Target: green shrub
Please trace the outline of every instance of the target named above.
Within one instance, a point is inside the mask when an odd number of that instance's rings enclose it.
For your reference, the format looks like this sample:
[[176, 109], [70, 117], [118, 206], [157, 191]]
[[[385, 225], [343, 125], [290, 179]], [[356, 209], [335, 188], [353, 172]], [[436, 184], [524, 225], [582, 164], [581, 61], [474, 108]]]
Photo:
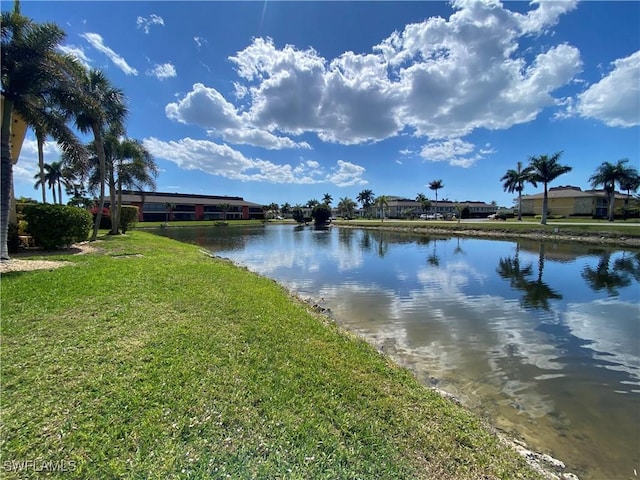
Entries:
[[319, 224], [323, 224], [327, 222], [331, 216], [331, 211], [329, 207], [325, 204], [319, 204], [314, 207], [312, 211], [311, 215], [314, 220], [314, 223]]
[[139, 210], [137, 206], [124, 205], [121, 207], [120, 222], [120, 227], [123, 233], [124, 233], [134, 227], [136, 223], [138, 218], [138, 214]]
[[32, 236], [36, 244], [48, 249], [64, 247], [73, 243], [87, 240], [92, 226], [92, 214], [86, 210], [76, 207], [59, 205], [37, 204], [25, 206], [24, 213], [28, 227], [28, 231]]

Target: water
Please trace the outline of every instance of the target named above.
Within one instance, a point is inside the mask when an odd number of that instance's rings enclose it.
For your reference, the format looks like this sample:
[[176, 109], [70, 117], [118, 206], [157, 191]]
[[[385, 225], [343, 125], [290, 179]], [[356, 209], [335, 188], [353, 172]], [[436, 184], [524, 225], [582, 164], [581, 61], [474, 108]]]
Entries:
[[579, 245], [518, 241], [420, 237], [390, 232], [335, 228], [319, 229], [309, 226], [274, 225], [253, 227], [174, 229], [158, 231], [179, 240], [195, 243], [277, 281], [304, 296], [311, 296], [330, 309], [336, 321], [361, 335], [415, 373], [420, 380], [456, 395], [464, 404], [506, 432], [525, 441], [532, 448], [559, 458], [582, 479], [633, 479], [640, 466], [640, 252]]

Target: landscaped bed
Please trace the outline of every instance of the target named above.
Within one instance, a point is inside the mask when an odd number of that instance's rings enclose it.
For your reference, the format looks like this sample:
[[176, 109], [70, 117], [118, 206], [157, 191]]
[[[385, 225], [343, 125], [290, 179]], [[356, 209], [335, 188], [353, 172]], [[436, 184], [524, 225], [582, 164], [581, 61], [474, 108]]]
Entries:
[[408, 478], [412, 479], [539, 478], [513, 450], [476, 417], [452, 401], [418, 383], [408, 371], [398, 367], [366, 343], [346, 333], [272, 281], [205, 254], [196, 247], [137, 231], [124, 236], [108, 237], [94, 244], [95, 249], [84, 255], [49, 254], [36, 260], [69, 262], [60, 268], [6, 273], [2, 275], [1, 443], [3, 478], [28, 478], [37, 470], [66, 470], [65, 478]]

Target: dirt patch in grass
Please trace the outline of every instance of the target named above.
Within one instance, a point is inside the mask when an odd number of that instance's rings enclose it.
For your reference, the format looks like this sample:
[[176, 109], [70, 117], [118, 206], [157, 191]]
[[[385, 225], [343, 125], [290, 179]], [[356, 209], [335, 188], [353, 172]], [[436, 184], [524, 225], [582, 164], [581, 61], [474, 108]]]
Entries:
[[23, 251], [12, 255], [12, 259], [0, 262], [0, 273], [17, 272], [39, 270], [50, 270], [70, 265], [73, 262], [63, 261], [43, 260], [39, 257], [54, 255], [81, 255], [91, 253], [95, 253], [99, 251], [99, 247], [88, 242], [73, 244], [73, 245], [67, 248], [52, 251], [52, 250], [47, 251], [34, 249]]

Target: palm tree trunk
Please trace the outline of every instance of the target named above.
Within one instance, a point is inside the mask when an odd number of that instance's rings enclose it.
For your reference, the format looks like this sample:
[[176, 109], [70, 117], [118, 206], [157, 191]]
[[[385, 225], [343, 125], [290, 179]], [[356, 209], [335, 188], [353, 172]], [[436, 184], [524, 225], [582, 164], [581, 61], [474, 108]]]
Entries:
[[98, 208], [92, 234], [90, 241], [94, 241], [96, 240], [102, 216], [102, 211], [104, 207], [105, 197], [105, 164], [106, 166], [104, 147], [102, 138], [99, 126], [94, 124], [92, 127], [96, 146], [96, 150], [99, 161], [100, 191], [100, 195], [98, 203]]
[[522, 204], [521, 200], [522, 194], [520, 190], [518, 193], [518, 221], [522, 221], [522, 214], [521, 212], [522, 208]]
[[8, 238], [8, 224], [11, 198], [12, 172], [12, 165], [10, 144], [11, 132], [11, 123], [13, 107], [13, 101], [4, 97], [4, 102], [2, 116], [2, 124], [0, 136], [0, 261], [9, 260], [8, 246], [7, 242]]
[[122, 184], [119, 178], [118, 185], [118, 189], [117, 198], [116, 219], [118, 227], [120, 226], [121, 211], [122, 203]]
[[548, 196], [547, 183], [544, 183], [544, 191], [543, 202], [542, 211], [541, 224], [547, 225], [547, 216], [548, 200]]
[[113, 235], [119, 235], [119, 226], [117, 222], [117, 215], [116, 194], [115, 190], [116, 190], [115, 178], [114, 175], [115, 165], [111, 165], [111, 168], [109, 174], [109, 186], [110, 208], [111, 227], [110, 234]]
[[42, 192], [42, 200], [43, 204], [46, 203], [46, 186], [45, 181], [44, 158], [44, 153], [43, 149], [44, 143], [44, 137], [40, 129], [36, 129], [36, 134], [38, 154], [38, 159], [40, 179], [41, 186]]
[[615, 221], [614, 220], [614, 213], [615, 193], [615, 187], [613, 187], [611, 193], [609, 193], [609, 197], [608, 202], [609, 200], [608, 211], [608, 220], [611, 222]]
[[53, 203], [54, 205], [58, 203], [56, 194], [55, 185], [53, 184], [49, 185], [51, 186], [53, 197]]
[[57, 182], [58, 192], [58, 201], [61, 206], [62, 204], [62, 194], [61, 185], [61, 181], [59, 178]]

